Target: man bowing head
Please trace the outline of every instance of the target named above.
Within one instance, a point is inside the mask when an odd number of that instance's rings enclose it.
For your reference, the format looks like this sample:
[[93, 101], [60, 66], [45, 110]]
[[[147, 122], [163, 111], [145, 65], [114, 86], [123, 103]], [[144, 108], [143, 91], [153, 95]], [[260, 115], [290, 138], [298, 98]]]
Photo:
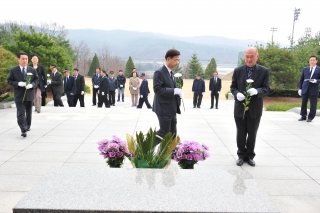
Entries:
[[[161, 68], [155, 71], [153, 78], [153, 87], [155, 95], [154, 97], [153, 110], [156, 114], [158, 118], [159, 122], [160, 128], [157, 132], [157, 135], [163, 138], [166, 134], [170, 132], [176, 136], [177, 129], [176, 126], [177, 124], [176, 113], [180, 114], [180, 108], [181, 99], [183, 99], [183, 94], [182, 89], [176, 87], [176, 81], [172, 70], [179, 64], [180, 60], [180, 51], [173, 49], [169, 49], [165, 55], [166, 63]], [[162, 141], [157, 137], [156, 145]]]
[[[255, 156], [255, 152], [254, 152], [256, 137], [262, 113], [263, 105], [263, 98], [269, 91], [269, 71], [266, 67], [256, 64], [259, 57], [257, 48], [253, 47], [248, 47], [244, 53], [244, 57], [246, 65], [236, 68], [235, 69], [232, 78], [232, 82], [230, 87], [231, 91], [235, 98], [234, 115], [237, 131], [237, 135], [236, 137], [238, 150], [237, 154], [239, 158], [236, 165], [241, 166], [246, 159], [251, 167], [256, 165], [253, 159]], [[250, 98], [250, 102], [245, 109], [244, 104], [245, 106], [246, 93]], [[251, 83], [248, 90], [247, 87], [250, 81]]]

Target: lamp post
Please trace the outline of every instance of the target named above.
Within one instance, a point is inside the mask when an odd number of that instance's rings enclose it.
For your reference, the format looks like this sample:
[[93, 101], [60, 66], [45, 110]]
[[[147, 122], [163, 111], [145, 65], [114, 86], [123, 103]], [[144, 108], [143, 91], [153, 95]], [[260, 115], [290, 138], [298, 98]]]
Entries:
[[271, 28], [272, 34], [272, 39], [271, 40], [273, 45], [273, 35], [275, 31], [276, 33], [277, 29], [278, 28], [273, 27]]
[[295, 21], [299, 19], [298, 18], [300, 14], [301, 9], [300, 8], [296, 9], [295, 7], [294, 14], [293, 27], [292, 31], [291, 46], [292, 49], [293, 43], [294, 29]]

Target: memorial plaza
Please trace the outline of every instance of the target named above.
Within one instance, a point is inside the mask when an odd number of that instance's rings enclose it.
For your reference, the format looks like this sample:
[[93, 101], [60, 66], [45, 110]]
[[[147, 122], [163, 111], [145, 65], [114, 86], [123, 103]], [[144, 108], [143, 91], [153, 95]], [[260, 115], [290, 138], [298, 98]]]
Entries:
[[[210, 100], [204, 99], [200, 109], [193, 108], [192, 99], [184, 99], [185, 112], [181, 106], [182, 114], [177, 116], [178, 122], [177, 128], [181, 140], [192, 140], [209, 145], [210, 157], [203, 162], [196, 164], [194, 170], [183, 171], [179, 169], [177, 163], [172, 161], [167, 170], [171, 170], [183, 174], [187, 173], [196, 177], [202, 171], [217, 172], [217, 178], [228, 172], [230, 173], [245, 172], [249, 175], [248, 180], [244, 177], [243, 183], [254, 181], [258, 187], [275, 207], [278, 212], [289, 213], [295, 213], [299, 212], [314, 213], [320, 212], [320, 142], [319, 138], [320, 122], [320, 117], [316, 116], [312, 122], [298, 122], [300, 115], [294, 110], [286, 112], [274, 112], [264, 111], [258, 132], [255, 151], [256, 166], [252, 167], [245, 163], [240, 167], [236, 165], [237, 154], [236, 133], [236, 128], [233, 116], [233, 100], [220, 100], [218, 109], [210, 109]], [[123, 139], [127, 138], [126, 133], [133, 134], [137, 131], [147, 132], [149, 128], [158, 128], [158, 121], [156, 115], [144, 105], [142, 109], [131, 108], [131, 102], [128, 97], [122, 102], [117, 102], [115, 107], [107, 108], [99, 108], [92, 106], [90, 95], [85, 97], [85, 108], [75, 107], [53, 107], [51, 103], [41, 109], [41, 113], [33, 113], [31, 130], [26, 138], [20, 137], [20, 130], [16, 122], [16, 108], [0, 109], [0, 213], [10, 213], [17, 204], [43, 177], [54, 169], [71, 172], [79, 168], [88, 169], [109, 169], [97, 148], [97, 142], [102, 139], [107, 139], [115, 135]], [[132, 172], [132, 166], [128, 160], [122, 168], [117, 170]], [[242, 206], [255, 202], [257, 197], [251, 197]], [[205, 180], [199, 178], [199, 186], [211, 179]], [[181, 194], [176, 198], [184, 199], [185, 194]], [[241, 192], [245, 196], [246, 190]], [[236, 204], [230, 203], [230, 207]], [[152, 99], [148, 100], [152, 103]]]

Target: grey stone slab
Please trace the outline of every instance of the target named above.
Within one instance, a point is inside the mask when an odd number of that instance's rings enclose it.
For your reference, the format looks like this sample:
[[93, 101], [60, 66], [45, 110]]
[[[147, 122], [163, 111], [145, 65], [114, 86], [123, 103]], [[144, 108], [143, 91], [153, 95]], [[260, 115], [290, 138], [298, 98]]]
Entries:
[[311, 157], [320, 157], [320, 149], [318, 148], [304, 149], [306, 148], [276, 148], [278, 152], [279, 152], [283, 155], [287, 157], [304, 157], [302, 156]]
[[315, 180], [319, 183], [320, 186], [320, 179], [319, 180]]
[[71, 143], [61, 143], [61, 140], [60, 143], [34, 143], [25, 149], [25, 151], [38, 152], [54, 151], [55, 152], [73, 152], [77, 150], [80, 145], [79, 144]]
[[86, 153], [91, 152], [95, 153], [99, 152], [97, 147], [99, 146], [95, 143], [86, 143], [88, 144], [83, 144], [78, 147], [76, 151], [77, 152], [84, 152]]
[[318, 196], [269, 196], [270, 200], [272, 200], [277, 206], [282, 213], [298, 213], [296, 212], [303, 213], [319, 213], [320, 209], [320, 197]]
[[26, 175], [0, 175], [0, 191], [28, 191], [40, 180], [42, 176]]
[[0, 161], [7, 161], [18, 153], [20, 152], [18, 151], [6, 151], [0, 150]]
[[49, 170], [53, 168], [57, 168], [61, 167], [64, 163], [53, 163], [35, 162], [6, 162], [0, 166], [0, 174], [5, 175], [42, 175], [46, 174]]
[[298, 166], [303, 167], [313, 166], [316, 167], [320, 167], [320, 157], [287, 157], [291, 162]]
[[15, 205], [21, 200], [26, 193], [27, 192], [4, 192], [0, 191], [0, 212], [3, 213], [12, 213], [13, 210], [12, 210]]
[[[31, 127], [31, 131], [27, 133], [29, 137], [35, 135], [41, 135], [39, 136], [45, 135], [51, 131], [50, 129], [33, 129], [32, 125]], [[16, 135], [20, 133], [22, 131], [18, 130], [18, 132], [16, 129], [12, 129], [7, 131], [1, 134], [3, 135], [7, 135], [9, 137], [12, 135]]]
[[311, 143], [303, 140], [300, 141], [267, 141], [267, 143], [271, 146], [275, 148], [318, 148]]
[[0, 137], [0, 142], [11, 142], [15, 143], [24, 142], [24, 143], [33, 142], [37, 140], [41, 137], [43, 136], [39, 135], [33, 135], [33, 134], [28, 132], [27, 135], [27, 137], [22, 137], [21, 135], [21, 131], [19, 130], [18, 129], [15, 135], [9, 135], [1, 134]]
[[273, 141], [271, 140], [280, 141], [278, 140], [285, 141], [302, 140], [301, 138], [297, 136], [292, 134], [293, 135], [277, 135], [273, 134], [265, 135], [261, 135], [258, 133], [261, 138], [266, 141]]
[[252, 167], [246, 164], [243, 165], [242, 168], [252, 174], [255, 179], [279, 180], [311, 180], [311, 179], [306, 173], [302, 171], [297, 167], [265, 167], [258, 165], [256, 167]]
[[315, 179], [320, 179], [320, 167], [300, 167], [301, 171], [302, 170], [308, 175], [312, 178]]
[[231, 156], [223, 156], [225, 155], [218, 156], [212, 155], [203, 162], [202, 161], [202, 165], [207, 166], [232, 166], [236, 165], [236, 161], [235, 157]]
[[289, 160], [285, 157], [283, 156], [267, 156], [257, 155], [254, 159], [257, 166], [260, 167], [295, 167], [296, 165], [294, 164]]
[[[77, 162], [73, 163], [64, 163], [62, 167], [65, 168], [92, 168], [90, 169], [95, 168], [109, 168], [107, 164], [108, 163], [106, 163], [102, 161], [103, 162], [97, 163], [75, 163]], [[126, 168], [132, 168], [132, 165], [130, 164], [127, 165], [130, 166]], [[124, 168], [123, 166], [122, 168]]]
[[[73, 210], [79, 212], [83, 211], [120, 212], [224, 212], [279, 212], [275, 206], [269, 201], [268, 197], [259, 187], [249, 172], [237, 171], [225, 171], [183, 170], [134, 169], [80, 169], [62, 168], [53, 171], [46, 175], [14, 208], [13, 213], [20, 213], [33, 209], [39, 212], [43, 210], [65, 212]], [[189, 194], [182, 199], [181, 196], [175, 196], [178, 194]], [[116, 200], [113, 192], [125, 192], [127, 193], [117, 193]], [[143, 192], [137, 196], [137, 192]]]
[[29, 139], [29, 142], [21, 140], [22, 141], [18, 140], [20, 141], [10, 141], [6, 142], [4, 141], [0, 141], [0, 150], [5, 151], [19, 151], [23, 150], [31, 144], [32, 144], [32, 141], [31, 143]]
[[320, 196], [320, 185], [313, 180], [274, 180], [256, 179], [256, 180], [265, 190], [268, 195], [279, 196]]
[[50, 152], [49, 150], [45, 152], [35, 152], [23, 151], [18, 154], [20, 155], [17, 155], [10, 159], [11, 162], [54, 162], [58, 163], [67, 161], [67, 160], [72, 154], [72, 152]]
[[91, 135], [89, 134], [93, 131], [89, 130], [82, 129], [80, 130], [72, 130], [74, 131], [66, 130], [54, 130], [56, 129], [52, 130], [46, 135], [49, 136], [53, 136], [58, 135], [63, 136], [72, 137], [76, 136], [74, 137], [86, 136]]
[[105, 162], [105, 159], [100, 155], [98, 149], [96, 153], [88, 152], [81, 152], [73, 153], [70, 158], [65, 162], [69, 163], [101, 163]]
[[53, 135], [49, 136], [47, 135], [42, 137], [35, 141], [38, 143], [59, 143], [57, 144], [64, 143], [71, 143], [80, 144], [84, 142], [87, 138], [89, 136], [69, 136]]

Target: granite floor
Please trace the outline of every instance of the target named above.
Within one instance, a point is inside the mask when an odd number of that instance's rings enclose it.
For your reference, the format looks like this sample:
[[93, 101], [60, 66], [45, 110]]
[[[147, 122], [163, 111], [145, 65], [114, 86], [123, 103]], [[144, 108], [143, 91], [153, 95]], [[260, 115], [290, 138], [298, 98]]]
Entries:
[[[297, 121], [299, 115], [294, 112], [264, 112], [258, 133], [256, 147], [256, 167], [251, 167], [245, 164], [241, 167], [236, 166], [236, 155], [235, 126], [233, 116], [233, 101], [220, 101], [218, 109], [209, 109], [210, 105], [209, 100], [203, 100], [202, 109], [192, 109], [192, 100], [184, 100], [186, 109], [178, 118], [178, 132], [182, 140], [193, 140], [207, 144], [210, 148], [211, 157], [195, 166], [195, 170], [246, 170], [250, 172], [269, 197], [283, 213], [304, 212], [313, 213], [320, 212], [320, 142], [318, 134], [320, 127], [320, 117], [318, 116], [310, 123]], [[104, 138], [110, 138], [113, 134], [125, 139], [126, 132], [132, 134], [139, 130], [146, 132], [150, 127], [158, 129], [157, 116], [148, 108], [138, 109], [132, 107], [128, 98], [123, 102], [118, 102], [115, 107], [109, 109], [103, 108], [99, 109], [91, 105], [91, 97], [85, 97], [86, 108], [57, 108], [50, 106], [43, 107], [40, 114], [34, 112], [31, 130], [26, 138], [22, 138], [16, 120], [16, 109], [0, 109], [0, 213], [11, 213], [13, 207], [32, 187], [45, 174], [52, 168], [67, 167], [107, 167], [103, 159], [98, 153], [96, 142]], [[131, 168], [130, 164], [126, 162], [124, 167]], [[173, 161], [172, 166], [177, 166]]]

